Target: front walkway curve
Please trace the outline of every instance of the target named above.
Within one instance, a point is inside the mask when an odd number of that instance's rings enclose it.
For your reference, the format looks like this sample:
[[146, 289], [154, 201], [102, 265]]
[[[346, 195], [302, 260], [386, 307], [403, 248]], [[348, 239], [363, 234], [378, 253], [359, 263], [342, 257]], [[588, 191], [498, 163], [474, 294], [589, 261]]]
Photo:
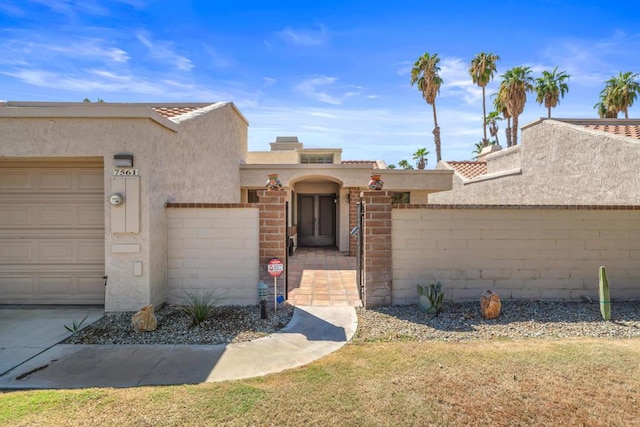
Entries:
[[205, 382], [215, 382], [261, 376], [305, 365], [337, 350], [346, 344], [356, 332], [357, 319], [354, 307], [310, 307], [296, 307], [292, 320], [286, 328], [269, 336], [249, 342], [223, 345], [57, 345], [0, 377], [0, 389], [31, 389], [105, 387], [126, 387], [152, 385], [195, 384]]

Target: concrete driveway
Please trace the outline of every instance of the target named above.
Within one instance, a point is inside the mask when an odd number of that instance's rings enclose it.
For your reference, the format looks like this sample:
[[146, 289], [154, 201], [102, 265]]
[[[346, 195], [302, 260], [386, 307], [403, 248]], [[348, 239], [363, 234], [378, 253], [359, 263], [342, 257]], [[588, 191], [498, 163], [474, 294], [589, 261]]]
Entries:
[[67, 325], [71, 326], [74, 320], [79, 323], [87, 314], [88, 316], [83, 326], [93, 323], [104, 315], [104, 307], [90, 306], [75, 307], [67, 306], [44, 307], [32, 306], [0, 306], [0, 377], [17, 366], [33, 358], [71, 335], [63, 326]]

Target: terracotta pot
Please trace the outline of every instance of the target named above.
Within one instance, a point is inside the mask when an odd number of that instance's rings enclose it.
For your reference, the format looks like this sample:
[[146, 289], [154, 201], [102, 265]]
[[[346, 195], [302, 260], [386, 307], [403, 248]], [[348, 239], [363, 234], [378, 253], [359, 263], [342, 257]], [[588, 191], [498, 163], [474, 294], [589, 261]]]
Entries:
[[279, 174], [268, 174], [268, 179], [265, 185], [266, 189], [270, 191], [276, 190], [280, 190], [282, 187], [282, 185], [279, 179]]
[[368, 184], [368, 188], [371, 190], [382, 190], [384, 183], [381, 179], [381, 175], [377, 174], [371, 174], [371, 179]]

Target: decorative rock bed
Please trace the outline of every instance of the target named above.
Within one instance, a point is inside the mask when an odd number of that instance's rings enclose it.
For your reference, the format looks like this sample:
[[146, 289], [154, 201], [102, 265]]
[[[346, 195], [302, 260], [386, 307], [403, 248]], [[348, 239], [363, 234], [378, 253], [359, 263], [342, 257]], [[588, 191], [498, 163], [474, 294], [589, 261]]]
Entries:
[[293, 313], [293, 307], [287, 304], [279, 307], [278, 311], [275, 315], [270, 311], [267, 319], [260, 319], [260, 306], [224, 306], [216, 307], [212, 317], [197, 326], [193, 326], [192, 319], [177, 306], [163, 306], [154, 312], [157, 319], [157, 327], [154, 331], [146, 332], [135, 332], [131, 323], [134, 312], [128, 312], [107, 314], [103, 318], [81, 330], [67, 339], [64, 343], [71, 344], [182, 344], [199, 345], [222, 344], [250, 341], [268, 335], [281, 329], [289, 323]]
[[[497, 319], [487, 320], [481, 317], [479, 302], [461, 303], [445, 302], [439, 316], [422, 313], [414, 306], [396, 306], [373, 309], [357, 309], [358, 319], [358, 330], [352, 342], [393, 341], [462, 341], [496, 339], [590, 337], [625, 338], [640, 337], [640, 301], [630, 302], [612, 302], [612, 321], [603, 321], [597, 303], [571, 302], [503, 301], [501, 313]], [[193, 326], [190, 318], [177, 307], [162, 307], [156, 311], [158, 326], [153, 332], [134, 332], [131, 323], [132, 313], [117, 313], [106, 316], [67, 339], [64, 343], [91, 344], [221, 344], [249, 341], [268, 335], [286, 326], [293, 314], [293, 307], [285, 305], [274, 315], [270, 310], [268, 319], [260, 319], [260, 307], [217, 307], [213, 317], [198, 326]]]
[[419, 312], [414, 306], [393, 306], [370, 310], [358, 309], [358, 331], [353, 342], [411, 340], [412, 341], [462, 341], [496, 339], [542, 338], [591, 337], [623, 338], [640, 337], [640, 301], [628, 302], [613, 302], [611, 320], [603, 322], [598, 303], [577, 302], [507, 301], [503, 300], [501, 313], [497, 319], [487, 320], [481, 317], [479, 302], [457, 303], [445, 302], [442, 310], [437, 317]]

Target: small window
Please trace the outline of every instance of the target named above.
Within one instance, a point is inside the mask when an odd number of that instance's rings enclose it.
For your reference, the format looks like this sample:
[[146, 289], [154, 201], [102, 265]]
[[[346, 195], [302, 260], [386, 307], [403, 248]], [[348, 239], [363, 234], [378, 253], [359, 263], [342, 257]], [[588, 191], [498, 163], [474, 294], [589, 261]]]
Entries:
[[301, 154], [300, 161], [303, 164], [333, 164], [333, 154]]
[[248, 203], [257, 203], [259, 202], [258, 191], [260, 190], [248, 190]]
[[410, 192], [395, 192], [392, 197], [392, 204], [409, 204], [410, 202]]

